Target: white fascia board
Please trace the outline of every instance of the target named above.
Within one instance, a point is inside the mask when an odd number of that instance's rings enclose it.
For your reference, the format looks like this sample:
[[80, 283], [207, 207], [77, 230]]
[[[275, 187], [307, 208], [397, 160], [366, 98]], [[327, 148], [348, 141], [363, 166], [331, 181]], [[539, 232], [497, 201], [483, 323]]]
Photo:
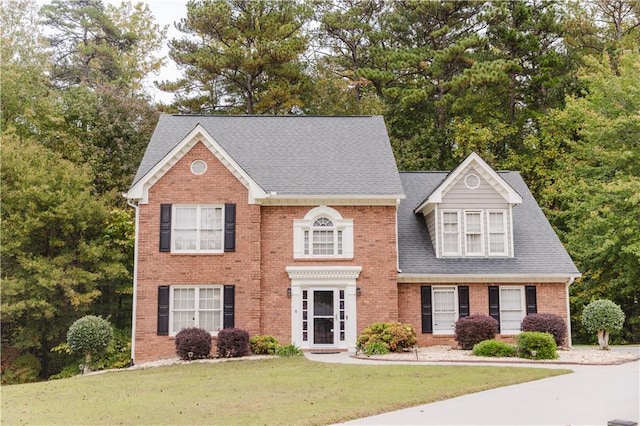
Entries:
[[248, 189], [249, 204], [256, 204], [258, 199], [266, 198], [267, 194], [240, 166], [199, 123], [195, 128], [129, 190], [126, 196], [128, 199], [137, 200], [141, 204], [146, 204], [148, 201], [148, 192], [151, 187], [198, 142], [202, 142], [219, 161]]
[[504, 190], [500, 191], [497, 187], [498, 192], [502, 194], [506, 202], [513, 205], [522, 203], [522, 197], [491, 167], [476, 153], [472, 152], [465, 160], [448, 175], [445, 179], [429, 196], [421, 205], [414, 209], [414, 213], [423, 212], [424, 214], [428, 213], [428, 207], [433, 204], [441, 203], [444, 195], [451, 185], [457, 181], [462, 173], [471, 165], [475, 163], [478, 167], [482, 169], [483, 175], [487, 181], [495, 186], [498, 185]]
[[348, 205], [359, 206], [364, 205], [375, 206], [397, 206], [400, 200], [405, 198], [405, 194], [385, 195], [320, 195], [298, 194], [287, 194], [267, 193], [265, 198], [258, 200], [258, 204], [273, 206], [295, 206], [328, 205], [340, 205], [344, 206]]
[[400, 273], [398, 276], [398, 283], [550, 283], [571, 282], [581, 276], [581, 274], [576, 275], [568, 274], [416, 274]]

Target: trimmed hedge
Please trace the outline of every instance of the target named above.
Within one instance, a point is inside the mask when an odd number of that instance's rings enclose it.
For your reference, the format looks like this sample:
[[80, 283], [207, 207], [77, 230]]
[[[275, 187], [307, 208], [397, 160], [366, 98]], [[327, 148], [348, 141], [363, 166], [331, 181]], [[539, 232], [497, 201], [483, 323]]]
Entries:
[[201, 328], [191, 327], [193, 328], [186, 328], [177, 333], [175, 341], [176, 352], [180, 359], [184, 360], [201, 359], [210, 357], [212, 345], [211, 340], [211, 336], [209, 332]]
[[458, 343], [459, 347], [464, 350], [471, 350], [477, 344], [483, 341], [493, 339], [498, 331], [499, 324], [494, 318], [487, 315], [479, 314], [474, 314], [460, 318], [455, 325], [455, 339]]
[[567, 327], [565, 321], [559, 315], [548, 313], [541, 313], [539, 314], [530, 314], [524, 317], [521, 326], [521, 330], [523, 331], [546, 332], [552, 334], [558, 347], [563, 346], [567, 333]]
[[218, 356], [227, 358], [236, 357], [242, 357], [250, 354], [250, 339], [249, 334], [246, 330], [238, 328], [227, 328], [219, 331], [216, 340]]
[[476, 356], [489, 357], [515, 357], [517, 352], [515, 347], [505, 342], [500, 341], [493, 339], [483, 341], [477, 344], [473, 347], [472, 354]]
[[518, 356], [522, 358], [539, 360], [546, 359], [554, 359], [558, 358], [556, 351], [557, 347], [553, 335], [545, 332], [523, 332], [517, 336], [517, 344]]

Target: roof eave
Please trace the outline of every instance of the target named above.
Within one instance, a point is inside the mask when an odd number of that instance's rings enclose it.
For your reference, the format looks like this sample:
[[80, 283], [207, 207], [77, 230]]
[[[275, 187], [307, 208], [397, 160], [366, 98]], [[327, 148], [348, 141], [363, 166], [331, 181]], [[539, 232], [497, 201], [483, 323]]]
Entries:
[[398, 273], [398, 283], [557, 283], [561, 282], [566, 283], [571, 283], [576, 279], [581, 277], [580, 273], [574, 274], [570, 273], [528, 274], [422, 274]]

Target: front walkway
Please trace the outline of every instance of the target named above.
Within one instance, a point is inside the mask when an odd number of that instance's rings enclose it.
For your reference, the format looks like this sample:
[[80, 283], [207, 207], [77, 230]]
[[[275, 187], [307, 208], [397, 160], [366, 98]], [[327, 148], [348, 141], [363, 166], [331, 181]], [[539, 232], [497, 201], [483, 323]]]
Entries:
[[[618, 365], [595, 366], [546, 364], [507, 364], [514, 367], [569, 368], [574, 373], [486, 391], [352, 421], [344, 424], [363, 425], [606, 425], [610, 421], [616, 419], [638, 422], [640, 418], [640, 360]], [[333, 354], [307, 354], [307, 358], [320, 362], [359, 363], [389, 365], [389, 361], [362, 360], [350, 357], [347, 353]]]

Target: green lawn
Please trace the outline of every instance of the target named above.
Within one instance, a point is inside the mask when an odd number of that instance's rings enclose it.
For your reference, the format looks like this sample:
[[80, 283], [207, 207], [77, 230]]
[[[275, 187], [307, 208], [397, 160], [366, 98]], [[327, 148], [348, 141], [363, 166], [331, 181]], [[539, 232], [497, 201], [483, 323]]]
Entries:
[[5, 425], [22, 424], [226, 424], [328, 424], [371, 415], [493, 388], [567, 373], [571, 370], [479, 366], [371, 365], [353, 365], [316, 363], [301, 357], [217, 363], [199, 363], [110, 373], [23, 385], [3, 386], [1, 423]]

